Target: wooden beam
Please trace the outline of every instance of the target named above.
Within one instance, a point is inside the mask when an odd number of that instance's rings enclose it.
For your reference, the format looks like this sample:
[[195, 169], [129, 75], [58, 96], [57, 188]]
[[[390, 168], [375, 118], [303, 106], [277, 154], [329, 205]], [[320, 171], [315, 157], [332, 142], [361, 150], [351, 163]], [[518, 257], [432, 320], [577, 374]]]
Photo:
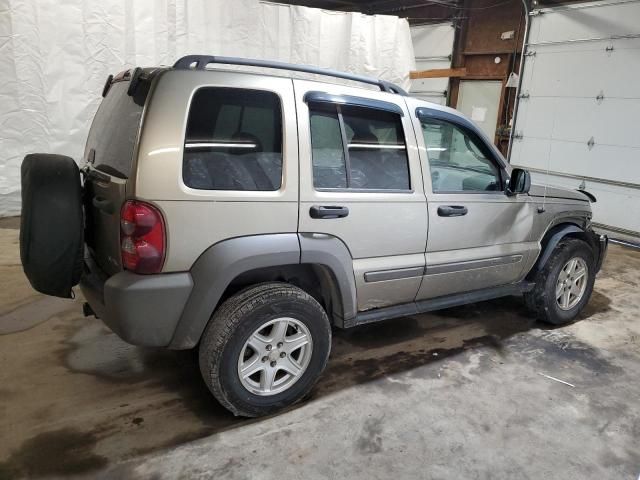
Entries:
[[434, 69], [419, 71], [410, 71], [410, 79], [435, 78], [462, 77], [466, 76], [467, 72], [466, 68], [449, 68], [445, 69]]

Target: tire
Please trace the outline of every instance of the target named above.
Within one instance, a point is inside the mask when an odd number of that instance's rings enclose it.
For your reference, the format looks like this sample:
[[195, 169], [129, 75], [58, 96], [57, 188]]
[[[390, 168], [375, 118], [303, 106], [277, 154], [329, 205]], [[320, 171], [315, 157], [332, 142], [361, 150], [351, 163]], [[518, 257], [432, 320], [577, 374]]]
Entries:
[[84, 234], [82, 191], [79, 169], [74, 160], [65, 156], [49, 154], [30, 154], [24, 158], [21, 169], [22, 206], [20, 232], [20, 255], [24, 271], [33, 288], [43, 294], [66, 298], [72, 298], [72, 288], [79, 283], [83, 268]]
[[[595, 260], [593, 251], [587, 243], [581, 240], [573, 238], [565, 238], [558, 244], [542, 270], [538, 272], [534, 278], [535, 286], [531, 292], [525, 293], [525, 301], [528, 308], [540, 321], [555, 325], [562, 325], [573, 321], [586, 305], [591, 297], [595, 280]], [[567, 277], [563, 296], [556, 296], [560, 274], [564, 271], [563, 278], [567, 275], [565, 268], [569, 268], [568, 262], [575, 260], [576, 275]], [[571, 279], [578, 276], [582, 266], [586, 268], [584, 284], [584, 289], [580, 288], [583, 284], [571, 283]], [[571, 285], [576, 287], [576, 294], [574, 295]], [[576, 295], [581, 291], [581, 295]], [[564, 307], [560, 304], [564, 303]]]
[[[199, 364], [204, 381], [217, 400], [236, 416], [255, 417], [266, 415], [298, 402], [308, 394], [326, 366], [331, 346], [331, 328], [326, 312], [315, 299], [299, 288], [286, 283], [270, 282], [249, 287], [226, 300], [215, 312], [204, 333], [199, 346]], [[284, 328], [285, 344], [308, 335], [308, 343], [296, 350], [289, 352], [275, 331], [277, 324]], [[245, 379], [241, 379], [240, 368], [244, 365], [250, 365], [261, 370]], [[307, 365], [298, 376], [289, 373], [285, 369], [294, 365]], [[275, 380], [272, 386], [261, 391], [263, 384], [269, 384], [267, 375], [276, 369]], [[256, 350], [248, 344], [251, 337], [252, 342], [265, 340]], [[272, 345], [268, 352], [265, 345]]]

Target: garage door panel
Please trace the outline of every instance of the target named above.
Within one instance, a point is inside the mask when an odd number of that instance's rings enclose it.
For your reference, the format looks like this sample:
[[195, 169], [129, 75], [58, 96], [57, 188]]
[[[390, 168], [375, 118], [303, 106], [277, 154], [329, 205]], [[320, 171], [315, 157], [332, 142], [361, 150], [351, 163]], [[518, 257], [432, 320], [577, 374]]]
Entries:
[[[640, 148], [640, 99], [606, 98], [600, 102], [586, 98], [565, 98], [555, 99], [555, 112], [552, 139], [586, 143], [593, 136], [596, 145], [614, 145]], [[546, 103], [533, 99], [532, 103]], [[525, 133], [529, 135], [529, 129]], [[532, 132], [536, 130], [532, 128]]]
[[[448, 78], [435, 78], [431, 79], [418, 79], [412, 80], [411, 87], [411, 94], [421, 98], [426, 97], [427, 101], [437, 101], [437, 103], [443, 103], [446, 97], [446, 92], [448, 88], [449, 82]], [[416, 59], [416, 66], [417, 70], [441, 69], [449, 68], [451, 64], [450, 60], [420, 60]]]
[[[411, 27], [411, 33], [417, 70], [443, 69], [451, 67], [451, 60], [455, 31], [451, 23], [416, 26]], [[412, 80], [410, 89], [412, 96], [431, 102], [442, 104], [446, 104], [446, 93], [449, 87], [449, 78], [433, 78], [431, 79], [420, 79]]]
[[[559, 54], [545, 54], [536, 52], [536, 56], [528, 62], [533, 67], [528, 80], [522, 87], [523, 91], [540, 96], [564, 96], [568, 95], [587, 96], [597, 96], [596, 86], [599, 82], [591, 77], [591, 68], [583, 60], [576, 57]], [[572, 79], [567, 79], [565, 72], [572, 72]]]
[[[574, 42], [572, 41], [560, 43], [528, 43], [530, 49], [535, 51], [537, 56], [538, 52], [546, 54], [559, 53], [579, 54], [583, 52], [594, 52], [602, 50], [612, 46], [614, 47], [612, 51], [603, 51], [607, 55], [612, 55], [616, 51], [621, 52], [625, 50], [637, 49], [640, 48], [640, 38], [635, 36], [630, 38], [600, 38]], [[640, 23], [637, 29], [640, 36]]]
[[594, 4], [589, 8], [584, 8], [585, 4], [556, 10], [545, 10], [542, 16], [547, 16], [538, 23], [538, 28], [531, 31], [530, 42], [552, 42], [609, 36], [634, 33], [638, 33], [638, 19], [640, 19], [640, 2], [629, 3], [624, 4], [598, 5]]
[[532, 168], [547, 171], [551, 143], [549, 139], [529, 138], [525, 138], [514, 141], [513, 146], [513, 153], [512, 158], [517, 159], [513, 161], [513, 164], [519, 166], [527, 168]]
[[[607, 52], [606, 48], [611, 46], [614, 41], [600, 42], [588, 42], [589, 48], [585, 49], [585, 44], [564, 45], [566, 50], [553, 46], [533, 46], [536, 55], [529, 60], [523, 80], [523, 91], [535, 92], [536, 96], [573, 96], [596, 97], [602, 90], [606, 97], [639, 98], [637, 83], [629, 80], [640, 78], [640, 38], [625, 42], [625, 48], [616, 48], [615, 43], [613, 52]], [[623, 70], [626, 75], [619, 75]]]
[[586, 143], [582, 143], [559, 141], [552, 141], [549, 156], [549, 170], [564, 173], [603, 179], [611, 181], [640, 183], [640, 149], [634, 148], [614, 146], [596, 145], [590, 149]]
[[531, 97], [520, 102], [518, 114], [519, 124], [527, 125], [527, 131], [520, 132], [528, 137], [543, 138], [551, 139], [553, 130], [553, 114], [556, 107], [557, 99], [549, 97]]

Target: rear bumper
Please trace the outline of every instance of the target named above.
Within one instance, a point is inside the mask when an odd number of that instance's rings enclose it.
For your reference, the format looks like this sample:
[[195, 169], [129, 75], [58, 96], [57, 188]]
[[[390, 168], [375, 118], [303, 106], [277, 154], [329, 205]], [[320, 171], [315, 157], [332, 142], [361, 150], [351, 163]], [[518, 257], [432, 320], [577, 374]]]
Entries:
[[80, 283], [80, 287], [87, 301], [99, 318], [122, 339], [134, 345], [159, 347], [168, 346], [172, 338], [193, 286], [191, 275], [187, 272], [151, 275], [139, 275], [125, 271], [116, 274], [108, 278], [92, 260], [85, 260], [85, 272]]

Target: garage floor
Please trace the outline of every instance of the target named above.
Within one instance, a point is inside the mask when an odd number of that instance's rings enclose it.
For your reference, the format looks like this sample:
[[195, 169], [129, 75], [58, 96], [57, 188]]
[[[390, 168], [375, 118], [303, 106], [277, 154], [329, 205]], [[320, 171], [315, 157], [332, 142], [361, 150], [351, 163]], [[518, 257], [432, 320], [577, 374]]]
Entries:
[[335, 332], [330, 366], [308, 401], [280, 415], [258, 420], [235, 419], [213, 400], [200, 379], [194, 354], [137, 348], [123, 343], [97, 320], [81, 317], [81, 299], [67, 301], [38, 296], [28, 286], [19, 263], [17, 221], [0, 221], [0, 478], [72, 475], [108, 478], [379, 478], [490, 479], [536, 478], [581, 479], [638, 478], [640, 467], [640, 252], [612, 246], [589, 307], [580, 322], [553, 330], [530, 322], [520, 299], [515, 297], [402, 319], [346, 332]]

